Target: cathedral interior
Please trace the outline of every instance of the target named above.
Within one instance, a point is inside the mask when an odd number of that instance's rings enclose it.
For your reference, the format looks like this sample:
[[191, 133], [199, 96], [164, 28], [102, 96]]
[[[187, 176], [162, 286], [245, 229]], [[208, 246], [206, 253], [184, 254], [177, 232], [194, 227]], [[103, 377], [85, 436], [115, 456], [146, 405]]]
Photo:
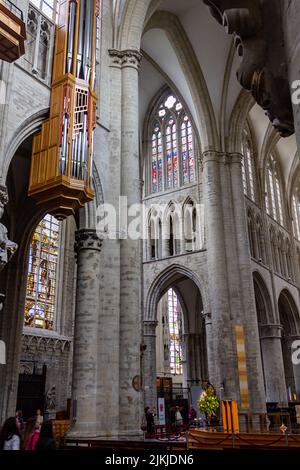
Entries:
[[[184, 422], [188, 422], [188, 411], [208, 384], [212, 385], [219, 400], [236, 402], [241, 425], [254, 417], [269, 416], [269, 424], [277, 413], [287, 426], [300, 426], [300, 117], [298, 99], [300, 55], [299, 39], [300, 1], [293, 0], [0, 0], [0, 297], [0, 424], [20, 410], [27, 419], [39, 409], [48, 418], [67, 421], [69, 438], [141, 438], [145, 406], [157, 411], [156, 422], [172, 422], [174, 408], [180, 407]], [[158, 415], [161, 402], [166, 416]]]

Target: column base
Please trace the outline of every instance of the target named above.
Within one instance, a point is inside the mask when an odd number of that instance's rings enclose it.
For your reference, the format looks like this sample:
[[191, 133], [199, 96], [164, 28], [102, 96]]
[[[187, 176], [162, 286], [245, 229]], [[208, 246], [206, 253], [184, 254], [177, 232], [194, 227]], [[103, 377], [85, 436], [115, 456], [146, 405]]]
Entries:
[[90, 423], [84, 424], [75, 425], [66, 435], [66, 440], [71, 439], [88, 439], [111, 440], [132, 440], [130, 441], [139, 440], [144, 440], [144, 432], [141, 430], [130, 430], [118, 431], [120, 430], [105, 431], [97, 429], [98, 426], [97, 423]]

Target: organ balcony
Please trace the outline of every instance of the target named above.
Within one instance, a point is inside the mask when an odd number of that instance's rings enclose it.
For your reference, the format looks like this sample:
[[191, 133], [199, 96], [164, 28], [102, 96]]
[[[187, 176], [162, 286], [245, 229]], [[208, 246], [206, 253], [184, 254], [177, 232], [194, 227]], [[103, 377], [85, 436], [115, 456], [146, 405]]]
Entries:
[[50, 213], [60, 220], [75, 214], [76, 210], [82, 207], [94, 198], [94, 192], [92, 188], [92, 175], [94, 131], [96, 127], [96, 110], [97, 98], [95, 92], [95, 70], [96, 23], [99, 16], [100, 6], [99, 0], [60, 0], [58, 22], [56, 29], [50, 112], [49, 118], [42, 125], [41, 132], [34, 136], [31, 166], [31, 172], [28, 195], [32, 197]]
[[25, 52], [24, 43], [26, 39], [26, 30], [22, 11], [9, 0], [0, 0], [0, 60], [9, 62], [13, 62], [21, 57]]

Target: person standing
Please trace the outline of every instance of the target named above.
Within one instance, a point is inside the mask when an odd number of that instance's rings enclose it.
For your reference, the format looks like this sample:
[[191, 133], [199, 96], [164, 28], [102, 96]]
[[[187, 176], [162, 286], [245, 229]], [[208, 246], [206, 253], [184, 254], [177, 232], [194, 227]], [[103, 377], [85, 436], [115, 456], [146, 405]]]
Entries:
[[152, 411], [149, 409], [151, 408], [147, 406], [145, 409], [145, 416], [146, 420], [147, 434], [149, 435], [153, 435], [155, 430], [154, 423], [154, 419]]
[[178, 428], [179, 427], [183, 425], [183, 418], [181, 413], [180, 410], [179, 406], [176, 406], [175, 411], [175, 424]]
[[9, 417], [5, 422], [1, 430], [0, 435], [0, 450], [20, 450], [21, 443], [21, 439], [19, 429], [19, 420], [15, 417]]
[[48, 419], [48, 421], [43, 422], [42, 427], [41, 425], [40, 435], [38, 440], [35, 446], [35, 450], [56, 450], [56, 443], [54, 438], [52, 421]]

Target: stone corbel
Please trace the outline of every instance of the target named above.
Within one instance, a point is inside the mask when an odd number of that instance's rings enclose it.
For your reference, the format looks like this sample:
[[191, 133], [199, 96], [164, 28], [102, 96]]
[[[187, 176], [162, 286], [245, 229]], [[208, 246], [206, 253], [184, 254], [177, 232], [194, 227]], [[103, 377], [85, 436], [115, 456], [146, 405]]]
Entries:
[[242, 62], [237, 72], [238, 79], [243, 88], [252, 93], [253, 97], [264, 110], [274, 126], [282, 137], [287, 137], [294, 133], [294, 124], [290, 85], [289, 84], [281, 19], [280, 0], [202, 0], [209, 7], [212, 15], [225, 29], [227, 33], [233, 35], [236, 48]]

